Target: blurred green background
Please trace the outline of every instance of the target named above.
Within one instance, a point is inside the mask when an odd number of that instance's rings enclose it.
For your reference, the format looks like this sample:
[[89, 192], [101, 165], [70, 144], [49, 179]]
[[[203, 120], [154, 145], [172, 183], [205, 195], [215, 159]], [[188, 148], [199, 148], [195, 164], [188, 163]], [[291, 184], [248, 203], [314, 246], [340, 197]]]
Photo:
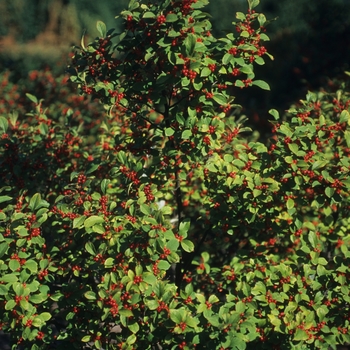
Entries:
[[[245, 90], [238, 93], [238, 103], [245, 99], [244, 94], [249, 94], [249, 99], [244, 101], [248, 109], [263, 113], [269, 108], [286, 109], [290, 103], [302, 98], [308, 89], [315, 89], [328, 84], [330, 78], [342, 76], [344, 70], [350, 70], [350, 0], [262, 0], [256, 11], [262, 12], [270, 19], [277, 18], [269, 26], [267, 32], [272, 40], [265, 46], [276, 59], [256, 71], [260, 78], [265, 80], [271, 85], [271, 92], [263, 92], [259, 89]], [[98, 19], [104, 21], [109, 28], [119, 26], [114, 17], [127, 6], [129, 0], [0, 0], [0, 71], [7, 69], [13, 71], [12, 77], [17, 80], [26, 75], [28, 71], [48, 66], [59, 73], [64, 71], [68, 61], [68, 53], [73, 44], [79, 44], [84, 29], [90, 38], [97, 35], [95, 24]], [[237, 11], [245, 11], [247, 4], [246, 0], [211, 0], [207, 10], [211, 14], [215, 35], [220, 35], [221, 30], [229, 29]]]

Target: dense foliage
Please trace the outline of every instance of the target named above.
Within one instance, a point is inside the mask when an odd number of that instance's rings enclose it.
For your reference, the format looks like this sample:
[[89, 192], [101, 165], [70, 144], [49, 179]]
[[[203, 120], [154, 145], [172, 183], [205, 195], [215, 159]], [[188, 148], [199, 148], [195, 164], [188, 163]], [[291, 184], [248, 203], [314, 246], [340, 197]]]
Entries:
[[[232, 32], [219, 39], [214, 37], [208, 15], [201, 10], [207, 0], [157, 1], [138, 2], [131, 0], [127, 11], [121, 13], [125, 29], [122, 33], [107, 31], [103, 22], [96, 23], [101, 37], [76, 49], [70, 69], [71, 79], [88, 98], [74, 95], [66, 78], [53, 78], [49, 72], [32, 72], [30, 92], [25, 96], [35, 108], [24, 116], [28, 105], [22, 98], [26, 92], [8, 82], [5, 74], [1, 80], [4, 93], [0, 105], [1, 188], [0, 205], [0, 327], [25, 349], [45, 349], [51, 347], [122, 349], [246, 349], [259, 347], [269, 349], [334, 348], [349, 341], [349, 236], [350, 100], [346, 85], [340, 84], [335, 91], [310, 93], [281, 118], [276, 110], [271, 110], [272, 130], [268, 143], [259, 142], [257, 135], [244, 125], [245, 120], [234, 101], [235, 91], [253, 86], [270, 89], [265, 82], [255, 78], [254, 66], [263, 65], [266, 52], [265, 15], [254, 12], [259, 0], [248, 0], [248, 14], [237, 12]], [[49, 79], [52, 89], [48, 97], [40, 96], [41, 88]], [[106, 114], [91, 98], [105, 105]]]

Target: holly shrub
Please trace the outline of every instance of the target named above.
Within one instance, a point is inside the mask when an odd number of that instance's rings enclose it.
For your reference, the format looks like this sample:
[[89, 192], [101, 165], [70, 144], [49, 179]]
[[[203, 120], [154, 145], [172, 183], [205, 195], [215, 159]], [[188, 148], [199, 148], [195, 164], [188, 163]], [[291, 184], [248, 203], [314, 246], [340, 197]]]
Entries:
[[[8, 111], [6, 99], [0, 102], [5, 115], [0, 118], [1, 179], [0, 212], [0, 328], [11, 336], [13, 348], [30, 349], [68, 348], [79, 349], [326, 349], [349, 342], [350, 298], [348, 283], [350, 261], [349, 244], [350, 97], [345, 84], [340, 83], [336, 91], [310, 93], [281, 117], [276, 110], [271, 110], [272, 134], [264, 144], [244, 123], [245, 119], [234, 100], [235, 91], [254, 85], [269, 90], [267, 82], [255, 79], [254, 65], [264, 65], [264, 58], [269, 55], [264, 47], [266, 18], [254, 10], [260, 1], [248, 0], [248, 13], [237, 13], [232, 32], [218, 39], [213, 36], [208, 14], [202, 11], [208, 0], [154, 1], [130, 1], [128, 10], [121, 12], [125, 30], [121, 33], [107, 31], [103, 22], [98, 22], [99, 38], [76, 49], [70, 68], [71, 79], [92, 102], [75, 105], [77, 96], [64, 97], [58, 85], [56, 94], [63, 102], [52, 100], [53, 108], [45, 107], [45, 101], [27, 92], [33, 110], [27, 114]], [[106, 110], [98, 110], [95, 100], [99, 100]]]

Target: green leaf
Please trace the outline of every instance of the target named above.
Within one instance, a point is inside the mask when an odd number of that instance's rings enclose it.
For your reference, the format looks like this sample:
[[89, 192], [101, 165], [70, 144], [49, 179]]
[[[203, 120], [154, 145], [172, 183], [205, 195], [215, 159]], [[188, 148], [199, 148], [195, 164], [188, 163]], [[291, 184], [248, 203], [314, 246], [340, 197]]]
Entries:
[[8, 300], [5, 305], [5, 310], [11, 310], [15, 308], [16, 304], [16, 302], [15, 301], [11, 299], [12, 300]]
[[322, 276], [328, 273], [327, 272], [327, 271], [324, 266], [321, 265], [317, 265], [316, 271], [318, 276]]
[[189, 252], [193, 252], [194, 250], [194, 246], [193, 242], [192, 242], [189, 240], [182, 240], [181, 242], [181, 246], [183, 249], [185, 251], [189, 253]]
[[85, 292], [84, 295], [88, 300], [96, 300], [96, 294], [92, 291], [87, 291], [89, 292]]
[[231, 344], [235, 346], [231, 349], [238, 350], [245, 350], [247, 346], [246, 341], [243, 339], [237, 336], [235, 336], [231, 338]]
[[234, 60], [234, 57], [229, 53], [227, 53], [223, 56], [222, 61], [223, 65], [227, 65], [228, 64], [233, 60]]
[[252, 86], [253, 85], [257, 86], [264, 90], [270, 90], [270, 86], [264, 81], [260, 80], [255, 80], [252, 82]]
[[120, 315], [123, 316], [128, 317], [133, 316], [133, 314], [131, 310], [127, 309], [120, 309], [119, 312]]
[[348, 147], [350, 147], [350, 132], [349, 130], [345, 130], [344, 134], [345, 140], [347, 144]]
[[201, 256], [204, 262], [206, 263], [208, 262], [210, 258], [210, 254], [209, 253], [205, 251], [206, 252], [202, 252]]
[[19, 282], [17, 282], [13, 284], [13, 287], [12, 285], [14, 292], [15, 290], [16, 295], [21, 296], [22, 296], [24, 292], [24, 288], [22, 284]]
[[6, 242], [2, 242], [0, 245], [0, 258], [6, 253], [8, 248], [8, 244]]
[[45, 322], [39, 317], [38, 316], [34, 317], [32, 324], [35, 327], [39, 328], [43, 326], [44, 324], [45, 326]]
[[[167, 36], [170, 38], [172, 38], [177, 37], [181, 35], [180, 33], [172, 29], [171, 28]], [[175, 65], [176, 63], [176, 61], [174, 61], [168, 60]]]
[[43, 135], [47, 135], [48, 132], [48, 128], [47, 124], [40, 124], [39, 126], [39, 130], [42, 136]]
[[101, 21], [97, 21], [96, 26], [97, 29], [101, 37], [105, 37], [106, 36], [106, 32], [107, 32], [105, 23]]
[[244, 313], [246, 308], [245, 304], [241, 301], [239, 301], [236, 305], [236, 311], [239, 313]]
[[39, 304], [46, 300], [48, 298], [46, 298], [42, 295], [35, 294], [30, 296], [29, 301], [33, 304]]
[[[200, 321], [196, 318], [192, 317], [186, 317], [186, 325], [189, 327], [195, 328], [199, 322]], [[211, 324], [217, 326], [215, 327], [219, 327], [220, 323], [218, 321], [218, 316], [216, 315], [212, 317], [211, 318], [212, 321]]]
[[103, 225], [95, 225], [93, 226], [92, 227], [92, 232], [98, 233], [102, 234], [106, 232], [105, 227], [104, 229]]
[[6, 283], [13, 283], [17, 281], [18, 281], [18, 279], [16, 275], [12, 274], [6, 274], [2, 276], [1, 275], [0, 281], [2, 281]]
[[37, 105], [38, 103], [38, 101], [36, 97], [28, 93], [26, 93], [27, 98], [31, 101]]
[[252, 66], [248, 65], [244, 65], [246, 66], [242, 66], [240, 69], [240, 73], [241, 72], [245, 74], [251, 74], [253, 73]]
[[287, 203], [286, 205], [288, 210], [294, 208], [295, 204], [294, 200], [290, 198], [288, 198]]
[[293, 136], [293, 132], [286, 124], [282, 124], [279, 129], [279, 131], [289, 137]]
[[281, 319], [279, 319], [276, 315], [270, 314], [268, 314], [268, 317], [271, 324], [278, 328], [280, 327], [281, 323]]
[[128, 326], [129, 330], [133, 333], [137, 333], [138, 332], [140, 328], [138, 322], [134, 322], [136, 321], [133, 322], [128, 324]]
[[94, 256], [98, 255], [97, 254], [96, 250], [92, 242], [88, 242], [85, 244], [85, 248], [88, 253]]
[[294, 340], [297, 341], [301, 341], [306, 340], [308, 339], [308, 335], [305, 330], [303, 330], [299, 328], [298, 327], [294, 336]]
[[174, 323], [178, 324], [182, 322], [185, 318], [185, 310], [171, 309], [169, 313], [170, 313], [170, 318]]
[[328, 263], [326, 259], [322, 257], [318, 258], [318, 264], [323, 265], [327, 265]]
[[143, 267], [141, 265], [137, 265], [135, 268], [135, 272], [137, 276], [141, 275], [143, 271]]
[[292, 144], [288, 144], [288, 148], [295, 154], [297, 154], [297, 153], [299, 149], [298, 145], [294, 143], [290, 143]]
[[21, 247], [25, 245], [27, 243], [27, 239], [23, 238], [21, 239], [17, 239], [16, 241], [16, 245], [17, 247]]
[[193, 86], [196, 91], [200, 91], [202, 89], [203, 85], [204, 84], [200, 81], [201, 82], [195, 82], [194, 81]]
[[[195, 109], [190, 107], [187, 108], [187, 109], [189, 117], [192, 119], [196, 117], [197, 113]], [[183, 120], [182, 125], [186, 122], [184, 121]]]
[[227, 103], [227, 99], [223, 94], [215, 93], [213, 96], [214, 101], [218, 103], [220, 105], [226, 105]]
[[81, 342], [87, 343], [88, 342], [91, 340], [91, 336], [89, 335], [85, 335], [81, 340]]
[[8, 290], [7, 287], [1, 284], [0, 285], [0, 295], [6, 295], [8, 294]]
[[39, 265], [42, 270], [46, 269], [49, 264], [49, 260], [45, 259], [41, 259], [43, 260], [40, 260]]
[[328, 161], [324, 161], [318, 160], [314, 162], [312, 166], [312, 170], [315, 170], [323, 167], [327, 165], [328, 163]]
[[172, 136], [175, 132], [175, 130], [173, 128], [169, 127], [165, 129], [165, 134], [167, 137]]
[[310, 324], [312, 324], [315, 318], [315, 314], [314, 311], [312, 311], [308, 313], [305, 319], [305, 322], [308, 324], [312, 323]]
[[254, 295], [263, 294], [261, 295], [266, 295], [266, 287], [264, 283], [260, 281], [258, 281], [252, 289], [252, 294]]
[[91, 163], [85, 172], [87, 174], [89, 174], [93, 172], [99, 168], [100, 164], [95, 163]]
[[55, 292], [54, 294], [50, 296], [50, 299], [54, 301], [58, 301], [62, 299], [64, 295], [60, 292]]
[[346, 245], [344, 244], [342, 244], [340, 248], [342, 253], [343, 253], [345, 257], [348, 257], [348, 249]]
[[241, 21], [245, 21], [246, 19], [246, 15], [244, 13], [240, 12], [236, 12], [236, 18], [240, 20]]
[[1, 116], [0, 117], [0, 130], [2, 133], [6, 133], [8, 129], [8, 123], [7, 119]]
[[48, 207], [49, 205], [49, 203], [44, 200], [42, 200], [40, 192], [33, 195], [33, 196], [30, 200], [29, 205], [28, 207], [33, 211], [35, 211], [43, 207]]
[[343, 110], [340, 115], [339, 118], [340, 123], [348, 122], [349, 124], [350, 115], [348, 111], [347, 110]]
[[315, 248], [316, 248], [317, 244], [317, 237], [314, 231], [310, 231], [308, 235], [308, 239], [311, 244], [312, 247]]
[[142, 275], [142, 277], [143, 281], [149, 284], [149, 285], [153, 285], [155, 284], [157, 280], [153, 273], [149, 272], [144, 272]]
[[151, 210], [149, 206], [150, 205], [145, 204], [141, 204], [140, 209], [142, 213], [146, 215], [150, 215], [151, 214]]
[[27, 310], [29, 309], [31, 305], [30, 305], [28, 301], [24, 299], [23, 298], [20, 302], [20, 305], [22, 309]]
[[181, 83], [182, 87], [187, 87], [190, 83], [191, 82], [189, 78], [185, 77], [184, 76], [181, 80]]
[[20, 268], [20, 264], [17, 260], [11, 259], [9, 263], [9, 267], [13, 272]]
[[181, 222], [179, 226], [179, 234], [184, 237], [187, 237], [187, 232], [189, 231], [191, 223], [190, 219], [185, 219], [182, 221]]
[[232, 155], [230, 154], [225, 154], [224, 157], [225, 162], [231, 163], [233, 160], [234, 159]]
[[96, 224], [100, 223], [104, 223], [105, 221], [103, 217], [102, 216], [98, 216], [94, 215], [85, 220], [84, 223], [85, 228], [89, 228]]
[[266, 18], [264, 14], [260, 13], [258, 16], [258, 19], [260, 27], [264, 26], [264, 25], [266, 22]]
[[328, 312], [327, 306], [326, 305], [322, 305], [316, 309], [316, 313], [320, 321], [324, 321], [322, 320], [326, 317], [325, 316]]
[[208, 67], [204, 67], [201, 72], [200, 76], [202, 77], [206, 77], [210, 75], [212, 73], [210, 69]]
[[236, 80], [235, 85], [236, 87], [240, 87], [241, 88], [245, 87], [245, 85], [242, 80]]
[[8, 201], [12, 199], [12, 197], [6, 195], [4, 196], [0, 196], [0, 203], [2, 203], [6, 201]]
[[33, 273], [36, 273], [38, 270], [38, 265], [36, 261], [32, 260], [28, 260], [24, 265], [24, 267], [25, 267]]
[[189, 139], [191, 139], [189, 138], [193, 135], [192, 134], [191, 130], [187, 130], [189, 129], [185, 130], [184, 130], [181, 135], [181, 138], [186, 140]]
[[18, 231], [17, 232], [20, 237], [25, 237], [29, 236], [28, 230], [23, 226], [21, 226], [17, 227]]
[[189, 34], [186, 38], [184, 42], [186, 50], [186, 52], [188, 56], [192, 56], [194, 53], [195, 48], [196, 44], [196, 39], [195, 35], [191, 34]]
[[175, 14], [168, 14], [166, 17], [166, 22], [170, 23], [172, 22], [176, 22], [178, 20], [178, 16]]
[[335, 189], [331, 187], [327, 187], [325, 190], [325, 193], [328, 198], [332, 198], [333, 195], [335, 191]]
[[101, 183], [101, 190], [104, 195], [108, 192], [107, 191], [110, 181], [109, 179], [103, 179]]
[[24, 299], [23, 298], [20, 302], [20, 305], [22, 309], [27, 310], [29, 309], [31, 305], [30, 305], [28, 301]]
[[[130, 335], [126, 340], [126, 343], [130, 345], [134, 344], [137, 340], [137, 338], [135, 334]], [[129, 346], [128, 349], [130, 348]]]
[[112, 268], [114, 265], [114, 258], [110, 257], [106, 259], [104, 263], [104, 266], [107, 268]]
[[157, 266], [160, 270], [164, 270], [166, 271], [170, 268], [170, 264], [166, 261], [165, 260], [161, 260], [157, 265]]
[[46, 322], [46, 321], [50, 320], [52, 316], [51, 314], [47, 312], [44, 312], [40, 314], [39, 317]]
[[78, 217], [73, 220], [73, 228], [81, 228], [83, 225], [86, 219], [86, 216], [83, 215], [83, 216]]
[[174, 238], [174, 239], [169, 240], [166, 245], [167, 248], [172, 252], [176, 252], [176, 250], [177, 250], [179, 246], [179, 242], [178, 240]]
[[151, 310], [154, 310], [158, 308], [159, 304], [160, 303], [156, 300], [147, 300], [146, 303], [147, 307]]
[[253, 197], [255, 198], [259, 196], [260, 194], [261, 196], [262, 191], [258, 189], [254, 189], [253, 192]]
[[149, 11], [145, 12], [142, 18], [154, 18], [157, 16], [152, 12]]

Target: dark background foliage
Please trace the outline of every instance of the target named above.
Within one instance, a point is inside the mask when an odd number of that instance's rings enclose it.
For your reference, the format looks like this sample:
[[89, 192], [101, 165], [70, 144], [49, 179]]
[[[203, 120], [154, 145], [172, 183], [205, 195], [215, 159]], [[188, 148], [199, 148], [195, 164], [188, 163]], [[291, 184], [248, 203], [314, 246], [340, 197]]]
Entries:
[[[237, 102], [245, 106], [246, 112], [252, 122], [260, 124], [261, 129], [266, 127], [267, 110], [273, 107], [283, 112], [291, 103], [303, 97], [308, 90], [326, 86], [331, 78], [342, 75], [344, 71], [349, 69], [350, 55], [350, 5], [348, 0], [320, 0], [316, 1], [304, 0], [262, 0], [258, 8], [262, 12], [270, 19], [274, 19], [268, 27], [268, 33], [271, 39], [267, 46], [276, 59], [257, 71], [259, 78], [267, 81], [271, 87], [271, 92], [263, 92], [257, 88], [253, 90], [238, 92]], [[103, 20], [109, 28], [119, 26], [114, 17], [123, 9], [127, 7], [128, 0], [111, 1], [105, 0], [96, 1], [84, 0], [15, 0], [11, 1], [0, 0], [0, 71], [7, 68], [13, 70], [12, 79], [17, 81], [26, 76], [28, 71], [48, 66], [58, 72], [63, 72], [68, 61], [67, 54], [72, 45], [79, 43], [82, 34], [85, 30], [88, 37], [93, 38], [97, 33], [95, 27], [96, 20]], [[212, 21], [217, 35], [221, 31], [230, 30], [230, 25], [237, 11], [243, 11], [247, 7], [246, 0], [214, 0], [209, 4], [208, 11], [213, 16]]]

